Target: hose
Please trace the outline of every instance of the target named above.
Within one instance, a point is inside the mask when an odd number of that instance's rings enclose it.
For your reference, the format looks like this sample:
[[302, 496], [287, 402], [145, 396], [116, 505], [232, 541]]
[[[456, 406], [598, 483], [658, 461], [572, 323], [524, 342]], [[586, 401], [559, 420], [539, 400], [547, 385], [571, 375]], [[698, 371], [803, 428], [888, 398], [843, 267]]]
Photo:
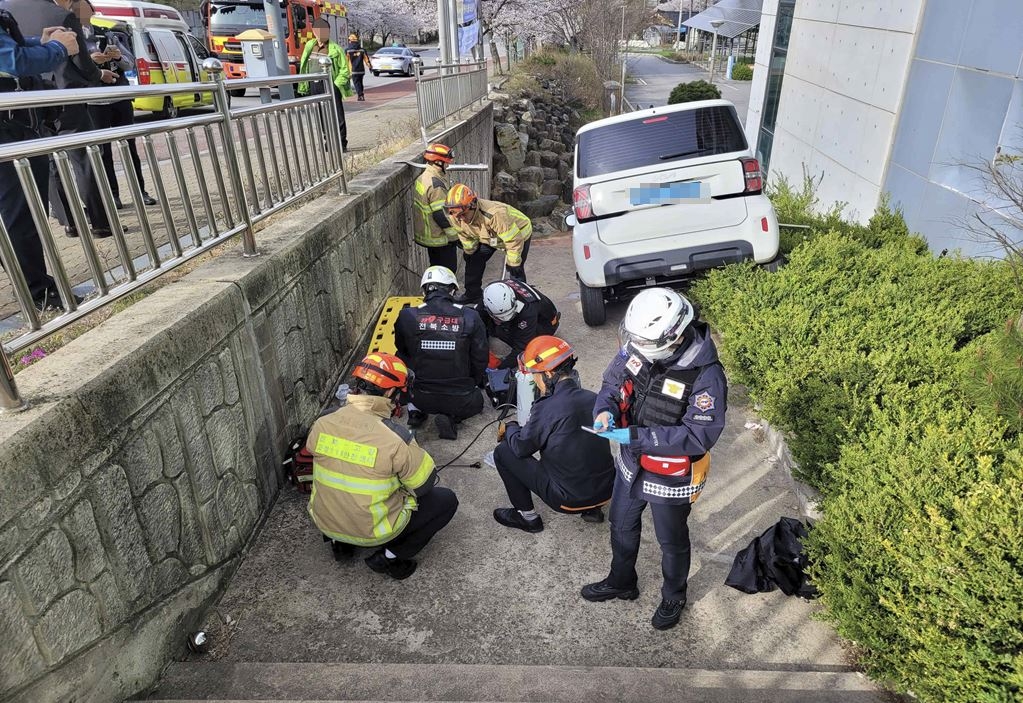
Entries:
[[466, 468], [481, 468], [482, 464], [478, 461], [470, 464], [455, 464], [480, 438], [484, 432], [493, 425], [504, 420], [507, 415], [507, 409], [516, 407], [513, 405], [503, 404], [498, 406], [498, 410], [505, 410], [499, 418], [491, 421], [484, 425], [473, 439], [465, 446], [461, 452], [448, 462], [436, 469], [437, 473], [449, 467]]

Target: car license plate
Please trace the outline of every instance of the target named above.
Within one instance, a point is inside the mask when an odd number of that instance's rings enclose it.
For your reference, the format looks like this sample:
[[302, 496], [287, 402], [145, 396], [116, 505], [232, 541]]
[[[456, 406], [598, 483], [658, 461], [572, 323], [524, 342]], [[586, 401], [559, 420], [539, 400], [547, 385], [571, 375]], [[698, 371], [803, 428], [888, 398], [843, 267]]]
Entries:
[[710, 202], [711, 197], [709, 184], [697, 181], [656, 184], [642, 184], [637, 188], [630, 188], [630, 204], [634, 206]]

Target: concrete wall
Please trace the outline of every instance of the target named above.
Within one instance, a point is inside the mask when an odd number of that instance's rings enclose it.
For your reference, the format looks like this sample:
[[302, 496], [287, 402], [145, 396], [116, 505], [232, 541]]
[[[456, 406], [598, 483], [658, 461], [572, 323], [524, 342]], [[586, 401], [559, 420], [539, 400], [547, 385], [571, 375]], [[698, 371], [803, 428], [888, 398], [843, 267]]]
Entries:
[[[187, 634], [220, 593], [275, 499], [280, 485], [279, 466], [282, 449], [321, 410], [386, 296], [414, 291], [426, 258], [410, 237], [412, 168], [388, 161], [355, 180], [350, 198], [327, 193], [257, 234], [263, 256], [250, 260], [230, 251], [157, 292], [17, 376], [19, 386], [34, 408], [0, 420], [0, 701], [117, 701], [142, 689], [157, 677], [164, 663], [183, 648]], [[489, 164], [493, 139], [490, 106], [446, 137], [461, 161]], [[472, 174], [467, 183], [485, 187], [485, 174]], [[396, 158], [414, 158], [415, 147]]]
[[[824, 175], [817, 194], [823, 205], [846, 201], [849, 214], [864, 221], [873, 213], [881, 193], [920, 16], [925, 0], [883, 0], [875, 3], [858, 0], [797, 0], [784, 71], [776, 129], [769, 167], [769, 179], [782, 175], [798, 185], [805, 171], [812, 176]], [[765, 0], [746, 132], [753, 144], [758, 140], [779, 0]]]

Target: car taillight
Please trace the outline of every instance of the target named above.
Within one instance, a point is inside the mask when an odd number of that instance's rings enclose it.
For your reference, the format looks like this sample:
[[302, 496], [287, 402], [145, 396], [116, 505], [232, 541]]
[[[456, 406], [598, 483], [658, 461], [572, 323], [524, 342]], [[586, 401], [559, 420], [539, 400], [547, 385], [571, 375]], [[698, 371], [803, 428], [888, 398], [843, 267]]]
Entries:
[[745, 177], [745, 194], [758, 194], [762, 192], [763, 186], [763, 180], [758, 160], [754, 158], [740, 159]]
[[151, 82], [151, 70], [154, 65], [143, 58], [136, 58], [136, 64], [138, 75], [138, 83], [141, 85], [149, 85]]
[[593, 217], [593, 212], [590, 197], [590, 185], [583, 185], [574, 189], [573, 194], [573, 206], [576, 217], [580, 221], [589, 219]]

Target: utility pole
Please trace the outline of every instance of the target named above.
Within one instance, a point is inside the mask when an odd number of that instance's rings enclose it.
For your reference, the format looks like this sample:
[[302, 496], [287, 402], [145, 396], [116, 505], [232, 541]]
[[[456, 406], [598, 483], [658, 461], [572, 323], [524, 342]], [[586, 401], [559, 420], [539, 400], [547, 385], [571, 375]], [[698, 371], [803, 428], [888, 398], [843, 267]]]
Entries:
[[438, 28], [439, 50], [439, 63], [443, 65], [451, 62], [451, 39], [450, 35], [449, 6], [448, 0], [438, 0]]
[[[282, 9], [279, 0], [263, 0], [264, 8], [267, 19], [267, 30], [274, 37], [275, 60], [279, 69], [279, 75], [287, 75], [291, 72], [285, 34], [282, 22]], [[281, 84], [279, 88], [280, 99], [285, 100], [294, 98], [294, 88], [292, 84]]]

